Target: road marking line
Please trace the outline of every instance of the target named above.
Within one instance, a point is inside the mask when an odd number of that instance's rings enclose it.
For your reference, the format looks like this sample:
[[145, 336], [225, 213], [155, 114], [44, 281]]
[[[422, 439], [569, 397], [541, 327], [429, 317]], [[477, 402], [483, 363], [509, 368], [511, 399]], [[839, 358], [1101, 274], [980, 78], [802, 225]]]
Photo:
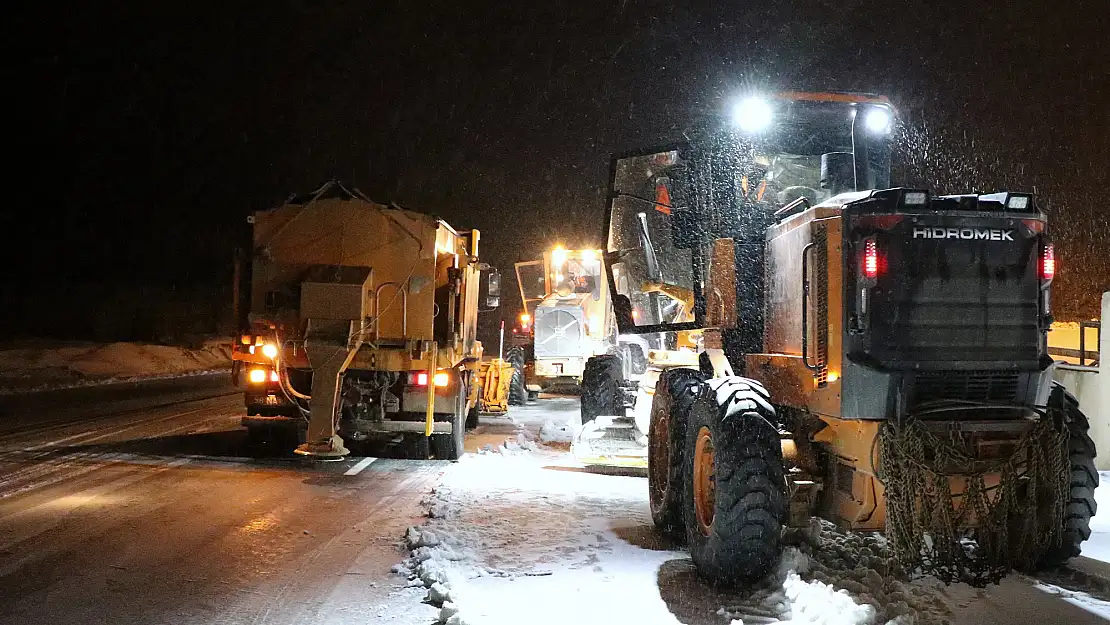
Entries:
[[371, 457], [367, 457], [357, 463], [344, 473], [345, 476], [352, 476], [358, 474], [371, 464], [377, 460], [377, 458]]

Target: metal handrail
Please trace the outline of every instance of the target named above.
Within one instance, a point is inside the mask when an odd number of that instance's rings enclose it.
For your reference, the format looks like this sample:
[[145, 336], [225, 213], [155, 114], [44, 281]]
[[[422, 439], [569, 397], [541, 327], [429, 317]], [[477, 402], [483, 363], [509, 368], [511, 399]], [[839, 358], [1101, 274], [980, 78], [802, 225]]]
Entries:
[[[1085, 336], [1087, 328], [1092, 328], [1096, 330], [1096, 345], [1101, 345], [1101, 321], [1082, 321], [1080, 324], [1080, 365], [1084, 365], [1085, 357], [1087, 352], [1085, 342]], [[1095, 361], [1101, 361], [1101, 355], [1097, 349], [1091, 353], [1095, 354]]]
[[776, 211], [773, 216], [776, 220], [785, 217], [789, 213], [794, 212], [800, 205], [806, 209], [811, 208], [811, 203], [805, 196], [801, 196], [792, 201]]
[[808, 304], [811, 287], [809, 279], [809, 252], [815, 248], [816, 244], [811, 242], [806, 245], [802, 251], [802, 303], [801, 310], [802, 314], [801, 321], [801, 348], [803, 365], [811, 371], [818, 372], [821, 368], [819, 364], [810, 364], [809, 357], [809, 352], [808, 335], [809, 331], [808, 322], [809, 308]]
[[[1079, 336], [1079, 350], [1067, 348], [1055, 347], [1048, 347], [1048, 354], [1072, 358], [1077, 358], [1080, 366], [1095, 366], [1099, 364], [1101, 360], [1100, 349], [1088, 350], [1086, 346], [1086, 330], [1091, 329], [1096, 330], [1096, 345], [1101, 345], [1101, 322], [1096, 320], [1094, 321], [1083, 321], [1079, 322], [1080, 329]], [[1088, 364], [1088, 357], [1090, 357], [1090, 361]]]

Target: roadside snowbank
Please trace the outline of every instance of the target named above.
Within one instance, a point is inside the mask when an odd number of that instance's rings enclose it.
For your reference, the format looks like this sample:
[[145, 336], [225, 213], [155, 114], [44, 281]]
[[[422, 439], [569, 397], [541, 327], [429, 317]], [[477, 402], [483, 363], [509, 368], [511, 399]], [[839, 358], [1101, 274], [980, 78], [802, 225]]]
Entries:
[[21, 345], [0, 349], [0, 394], [6, 394], [157, 377], [171, 377], [204, 373], [230, 368], [231, 346], [229, 342], [211, 341], [199, 349], [130, 343], [95, 344], [91, 343], [61, 343]]
[[776, 574], [739, 593], [713, 589], [699, 580], [687, 556], [653, 529], [647, 507], [646, 482], [641, 478], [595, 474], [568, 464], [566, 455], [542, 450], [468, 456], [448, 469], [441, 484], [426, 501], [429, 519], [423, 527], [410, 529], [405, 539], [411, 556], [393, 570], [410, 577], [410, 584], [427, 588], [427, 602], [441, 608], [441, 622], [451, 625], [505, 625], [522, 622], [557, 625], [676, 623], [713, 625], [778, 623], [840, 625], [922, 625], [944, 622], [950, 612], [933, 583], [901, 583], [879, 573], [884, 569], [885, 542], [881, 537], [840, 534], [829, 524], [815, 522], [809, 532], [797, 533]]

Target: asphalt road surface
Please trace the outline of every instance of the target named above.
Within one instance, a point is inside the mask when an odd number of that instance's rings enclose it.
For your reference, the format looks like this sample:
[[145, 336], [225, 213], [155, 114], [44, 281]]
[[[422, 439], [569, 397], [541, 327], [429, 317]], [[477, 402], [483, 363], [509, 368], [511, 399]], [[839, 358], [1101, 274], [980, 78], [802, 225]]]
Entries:
[[307, 463], [277, 448], [269, 455], [251, 447], [239, 426], [242, 398], [219, 377], [122, 396], [108, 389], [82, 391], [79, 402], [62, 393], [60, 411], [47, 400], [6, 402], [0, 420], [0, 623], [226, 623], [431, 623], [435, 610], [420, 603], [424, 591], [404, 588], [405, 580], [388, 572], [403, 556], [396, 546], [406, 527], [420, 520], [420, 503], [446, 463], [352, 459], [331, 463]]
[[[229, 624], [358, 623], [431, 624], [438, 611], [422, 602], [424, 589], [406, 587], [406, 579], [389, 571], [405, 555], [397, 544], [407, 526], [421, 522], [421, 502], [449, 464], [443, 462], [353, 458], [331, 463], [311, 463], [290, 455], [287, 449], [252, 448], [239, 425], [241, 398], [222, 376], [148, 385], [91, 389], [0, 400], [0, 623], [116, 623]], [[953, 600], [961, 603], [953, 622], [1008, 625], [1105, 622], [1074, 599], [1037, 589], [1031, 579], [1015, 577], [984, 594], [954, 588]], [[521, 411], [516, 426], [536, 427], [551, 416], [566, 418], [577, 406], [562, 400], [545, 409], [542, 401]], [[468, 449], [511, 432], [489, 423], [468, 438]], [[712, 592], [691, 580], [691, 598]], [[718, 623], [709, 611], [704, 623]]]

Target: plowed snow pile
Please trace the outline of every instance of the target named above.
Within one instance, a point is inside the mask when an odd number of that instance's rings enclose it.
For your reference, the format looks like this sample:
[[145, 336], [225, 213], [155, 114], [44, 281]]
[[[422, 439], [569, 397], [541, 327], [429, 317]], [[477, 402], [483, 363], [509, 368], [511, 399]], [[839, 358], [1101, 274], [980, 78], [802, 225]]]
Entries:
[[643, 478], [595, 474], [561, 464], [567, 456], [542, 450], [511, 455], [491, 454], [468, 456], [449, 468], [442, 483], [427, 501], [429, 519], [424, 526], [410, 529], [406, 538], [412, 556], [394, 569], [428, 588], [428, 601], [441, 608], [441, 621], [452, 625], [565, 624], [645, 625], [665, 623], [743, 625], [774, 623], [848, 625], [944, 623], [950, 612], [934, 585], [927, 582], [901, 583], [882, 576], [885, 544], [881, 537], [839, 534], [829, 525], [816, 523], [804, 537], [800, 532], [786, 549], [777, 573], [743, 592], [716, 590], [699, 581], [687, 555], [665, 540], [653, 527], [647, 505], [647, 483]]
[[128, 343], [95, 344], [89, 343], [73, 343], [14, 346], [0, 349], [0, 394], [154, 377], [169, 377], [214, 371], [230, 367], [230, 344], [214, 341], [197, 350], [171, 346]]

